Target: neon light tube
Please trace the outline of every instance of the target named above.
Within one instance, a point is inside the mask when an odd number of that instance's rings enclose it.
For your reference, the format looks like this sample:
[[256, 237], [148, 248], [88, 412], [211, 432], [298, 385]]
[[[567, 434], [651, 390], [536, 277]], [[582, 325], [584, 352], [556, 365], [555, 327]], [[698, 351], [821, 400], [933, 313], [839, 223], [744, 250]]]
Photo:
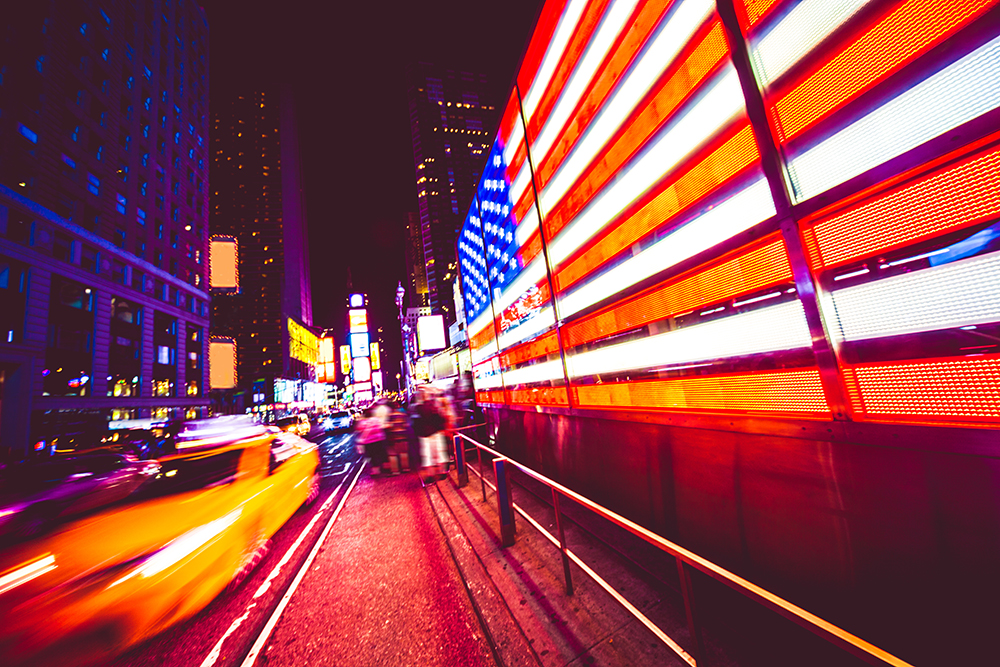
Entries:
[[827, 36], [853, 17], [856, 13], [867, 5], [872, 0], [806, 0], [796, 6], [776, 25], [766, 33], [752, 40], [751, 57], [758, 80], [766, 87], [813, 49]]
[[585, 0], [571, 0], [564, 10], [557, 27], [549, 44], [537, 73], [529, 89], [523, 98], [523, 109], [526, 118], [530, 120], [533, 116], [538, 104], [545, 92], [556, 69], [563, 57], [564, 52], [569, 41], [575, 31], [587, 3]]
[[510, 136], [507, 142], [504, 146], [503, 151], [504, 164], [510, 165], [518, 149], [524, 138], [524, 129], [521, 120], [520, 114], [517, 114]]
[[842, 337], [846, 340], [861, 340], [1000, 321], [1000, 251], [834, 291], [831, 295]]
[[608, 54], [616, 39], [637, 5], [637, 0], [620, 0], [613, 3], [605, 15], [598, 30], [588, 45], [584, 54], [567, 83], [532, 147], [534, 164], [540, 164], [548, 154], [593, 78], [598, 68]]
[[728, 199], [705, 212], [638, 254], [566, 295], [558, 297], [557, 302], [560, 317], [566, 317], [617, 293], [657, 273], [718, 244], [776, 214], [769, 187], [765, 179], [761, 178]]
[[549, 246], [550, 261], [555, 266], [561, 263], [608, 223], [719, 130], [744, 111], [744, 102], [737, 75], [731, 64], [727, 64], [701, 97], [681, 111], [677, 120], [667, 127], [644, 153], [619, 172], [617, 178], [601, 191], [580, 215], [567, 225]]
[[486, 359], [498, 352], [497, 343], [495, 339], [491, 339], [487, 344], [477, 350], [472, 350], [471, 355], [474, 363], [477, 363]]
[[541, 309], [534, 316], [520, 324], [516, 327], [507, 331], [500, 335], [498, 342], [499, 348], [501, 351], [509, 348], [527, 339], [541, 331], [555, 324], [555, 319], [554, 312], [551, 305]]
[[931, 418], [947, 417], [959, 420], [1000, 421], [1000, 404], [997, 400], [997, 393], [1000, 389], [1000, 360], [995, 355], [975, 358], [955, 358], [903, 363], [896, 362], [858, 366], [844, 370], [844, 377], [849, 387], [855, 387], [847, 394], [857, 396], [852, 401], [855, 412], [865, 416], [888, 416], [892, 415]]
[[668, 332], [571, 356], [567, 362], [570, 376], [574, 378], [639, 369], [654, 369], [662, 366], [810, 347], [812, 343], [802, 304], [796, 300]]
[[533, 204], [528, 211], [520, 221], [518, 221], [515, 230], [515, 237], [519, 248], [523, 248], [526, 242], [531, 238], [532, 234], [539, 231], [538, 216], [536, 207]]
[[715, 8], [712, 0], [686, 0], [672, 14], [665, 26], [590, 124], [576, 146], [539, 196], [546, 212], [565, 195], [598, 153], [607, 143], [685, 46]]
[[503, 372], [503, 379], [506, 386], [530, 384], [550, 381], [563, 378], [562, 364], [560, 360], [556, 360], [532, 365], [514, 370]]
[[515, 177], [510, 186], [509, 194], [511, 202], [515, 204], [520, 201], [521, 197], [531, 181], [531, 174], [529, 166], [525, 163]]
[[1000, 86], [995, 84], [1000, 75], [1000, 36], [903, 93], [816, 146], [788, 161], [788, 176], [797, 202], [801, 202], [887, 161], [993, 109], [1000, 105]]

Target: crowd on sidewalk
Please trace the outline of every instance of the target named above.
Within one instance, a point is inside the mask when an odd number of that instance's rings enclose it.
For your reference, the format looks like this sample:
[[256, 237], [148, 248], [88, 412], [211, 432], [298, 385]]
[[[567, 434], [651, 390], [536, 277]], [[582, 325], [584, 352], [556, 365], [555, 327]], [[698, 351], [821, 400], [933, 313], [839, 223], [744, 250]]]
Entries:
[[355, 425], [356, 436], [355, 442], [360, 453], [368, 457], [372, 476], [387, 475], [419, 470], [426, 484], [443, 478], [453, 458], [452, 436], [456, 429], [474, 423], [475, 403], [460, 390], [451, 395], [432, 385], [418, 385], [408, 404], [398, 404], [382, 400], [372, 405]]

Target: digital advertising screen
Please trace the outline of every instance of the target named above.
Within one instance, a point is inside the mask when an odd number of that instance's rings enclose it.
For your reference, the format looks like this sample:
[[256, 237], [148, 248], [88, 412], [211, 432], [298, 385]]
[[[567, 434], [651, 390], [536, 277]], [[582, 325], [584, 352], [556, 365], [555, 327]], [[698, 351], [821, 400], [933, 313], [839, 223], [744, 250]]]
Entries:
[[444, 349], [447, 345], [443, 316], [439, 315], [427, 315], [418, 317], [417, 328], [417, 332], [418, 344], [420, 352], [430, 351]]
[[351, 356], [355, 359], [362, 357], [368, 358], [370, 353], [369, 337], [369, 333], [351, 333], [350, 338]]

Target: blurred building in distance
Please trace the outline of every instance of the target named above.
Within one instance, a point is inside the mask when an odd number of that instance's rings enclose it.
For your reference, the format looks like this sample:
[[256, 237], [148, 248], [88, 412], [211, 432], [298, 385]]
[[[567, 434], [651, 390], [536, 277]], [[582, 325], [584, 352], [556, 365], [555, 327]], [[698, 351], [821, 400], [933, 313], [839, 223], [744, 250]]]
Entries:
[[197, 3], [138, 3], [27, 3], [0, 16], [0, 339], [0, 441], [15, 453], [71, 430], [105, 430], [110, 420], [198, 416], [206, 406], [208, 301], [206, 286], [208, 179], [208, 24]]
[[236, 393], [245, 399], [238, 405], [232, 403], [225, 409], [241, 411], [254, 404], [306, 401], [306, 385], [316, 380], [315, 370], [319, 342], [313, 327], [303, 183], [293, 99], [289, 89], [247, 91], [218, 102], [212, 117], [212, 182], [210, 228], [214, 244], [235, 240], [238, 284], [213, 285], [211, 335], [236, 341]]
[[407, 275], [409, 282], [407, 293], [410, 307], [424, 307], [429, 305], [429, 298], [427, 278], [427, 269], [423, 246], [422, 228], [419, 214], [415, 212], [407, 212], [405, 256]]
[[[407, 270], [411, 272], [410, 308], [430, 307], [434, 313], [444, 315], [446, 325], [455, 321], [452, 287], [457, 275], [456, 237], [466, 212], [475, 195], [479, 176], [485, 164], [492, 134], [496, 128], [498, 113], [484, 75], [452, 70], [425, 63], [416, 63], [407, 69], [408, 97], [420, 226], [420, 240], [424, 258], [425, 276], [414, 274], [417, 255], [408, 258]], [[426, 281], [426, 301], [422, 300], [421, 279]]]

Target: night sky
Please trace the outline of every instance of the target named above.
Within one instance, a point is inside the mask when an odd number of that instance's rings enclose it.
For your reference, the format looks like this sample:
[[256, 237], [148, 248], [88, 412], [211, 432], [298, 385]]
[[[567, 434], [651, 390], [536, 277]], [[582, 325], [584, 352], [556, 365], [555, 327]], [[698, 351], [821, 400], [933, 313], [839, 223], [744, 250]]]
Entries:
[[[543, 1], [539, 0], [510, 0], [500, 3], [458, 1], [328, 2], [205, 0], [210, 30], [210, 86], [212, 98], [282, 82], [292, 83], [297, 106], [310, 242], [314, 325], [334, 329], [339, 341], [345, 328], [348, 269], [355, 290], [369, 294], [371, 330], [383, 327], [385, 369], [397, 369], [401, 358], [399, 329], [394, 301], [397, 282], [405, 279], [404, 234], [407, 211], [418, 211], [404, 74], [406, 63], [418, 60], [487, 74], [495, 91], [494, 103], [500, 108], [512, 86], [514, 74]], [[466, 210], [470, 202], [459, 202], [460, 210]]]

